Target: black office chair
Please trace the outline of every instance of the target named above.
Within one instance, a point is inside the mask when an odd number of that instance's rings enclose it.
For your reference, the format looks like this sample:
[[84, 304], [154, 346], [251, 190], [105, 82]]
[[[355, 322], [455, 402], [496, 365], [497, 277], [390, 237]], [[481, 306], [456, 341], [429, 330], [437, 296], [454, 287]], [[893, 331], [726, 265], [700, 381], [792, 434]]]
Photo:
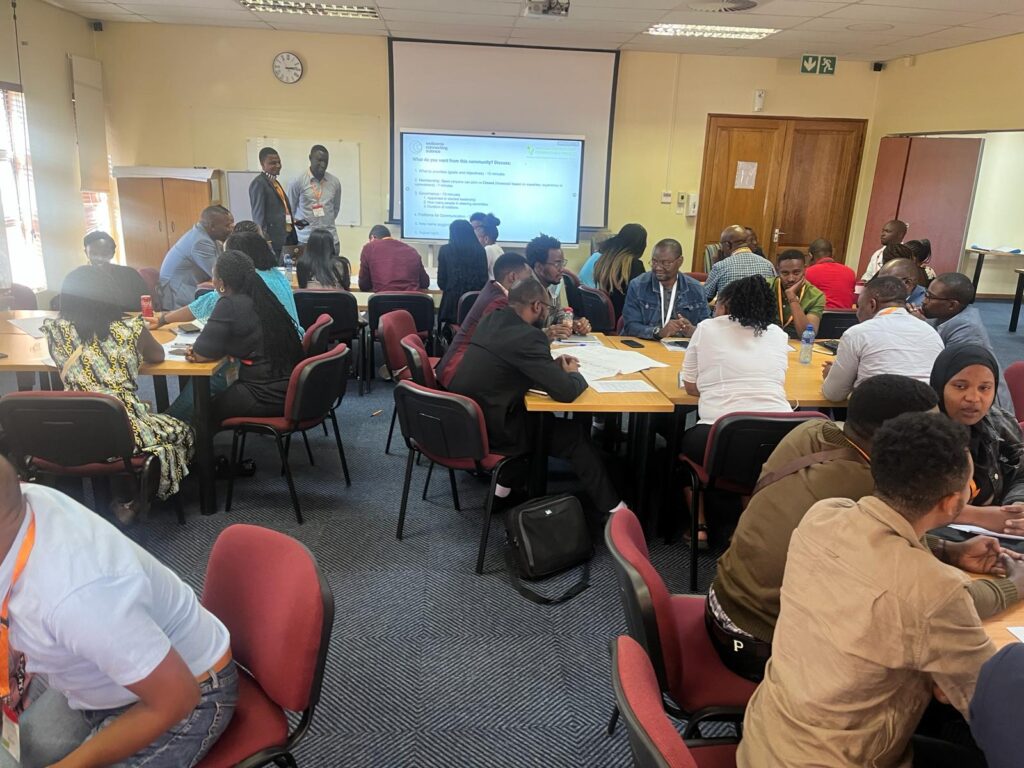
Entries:
[[359, 320], [358, 302], [352, 293], [342, 290], [295, 290], [293, 294], [300, 325], [308, 330], [323, 313], [329, 315], [333, 322], [330, 331], [329, 340], [333, 342], [341, 342], [351, 346], [358, 333], [360, 325]]
[[855, 310], [834, 310], [827, 310], [823, 313], [819, 328], [816, 334], [816, 338], [823, 339], [839, 339], [846, 330], [859, 322]]
[[464, 323], [465, 319], [479, 295], [481, 291], [470, 291], [462, 294], [459, 301], [457, 315], [457, 322], [460, 326]]
[[379, 336], [378, 327], [381, 316], [395, 310], [403, 309], [409, 312], [413, 319], [417, 332], [424, 341], [428, 351], [434, 351], [435, 304], [432, 295], [415, 292], [382, 292], [371, 295], [367, 303], [367, 325], [364, 330], [364, 368], [367, 392], [375, 369], [375, 355], [374, 342]]
[[602, 290], [581, 286], [580, 289], [583, 301], [582, 313], [590, 322], [592, 331], [597, 333], [614, 334], [616, 330], [616, 321], [614, 307], [607, 293]]

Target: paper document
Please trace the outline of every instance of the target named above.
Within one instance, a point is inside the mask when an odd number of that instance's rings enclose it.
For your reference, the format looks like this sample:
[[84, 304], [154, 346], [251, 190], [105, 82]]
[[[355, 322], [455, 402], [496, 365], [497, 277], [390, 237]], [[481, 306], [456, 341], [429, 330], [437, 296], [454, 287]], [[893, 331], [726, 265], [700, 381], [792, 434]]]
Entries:
[[590, 383], [590, 388], [599, 393], [610, 393], [656, 392], [655, 388], [645, 381], [633, 380], [624, 380], [606, 381], [598, 380]]
[[567, 338], [555, 341], [555, 344], [568, 346], [581, 345], [603, 345], [602, 341], [597, 337], [593, 335], [572, 335]]
[[1024, 642], [1024, 627], [1007, 627], [1007, 630], [1019, 641]]
[[678, 339], [662, 339], [661, 344], [670, 351], [684, 353], [687, 348], [690, 340]]
[[49, 318], [43, 317], [34, 317], [32, 318], [27, 318], [9, 319], [8, 322], [18, 328], [25, 333], [34, 338], [43, 338], [44, 334], [41, 329], [42, 324]]
[[620, 374], [629, 374], [655, 367], [666, 367], [668, 366], [636, 352], [619, 350], [600, 345], [598, 346], [581, 346], [573, 348], [552, 348], [551, 353], [553, 358], [557, 358], [564, 354], [577, 358], [580, 362], [580, 373], [589, 382], [610, 378]]
[[1024, 541], [1024, 536], [1013, 535], [992, 531], [978, 526], [967, 524], [952, 524], [948, 527], [964, 532], [997, 537], [1005, 539]]
[[191, 345], [194, 338], [190, 338], [186, 336], [182, 336], [162, 344], [165, 354], [166, 359], [176, 359], [180, 360], [184, 359], [184, 352], [187, 347]]

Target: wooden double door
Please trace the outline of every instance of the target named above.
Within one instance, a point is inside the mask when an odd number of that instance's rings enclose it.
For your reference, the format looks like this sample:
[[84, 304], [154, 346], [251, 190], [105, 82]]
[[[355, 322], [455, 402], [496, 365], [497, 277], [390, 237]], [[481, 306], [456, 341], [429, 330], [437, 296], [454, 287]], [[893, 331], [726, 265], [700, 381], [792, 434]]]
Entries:
[[159, 269], [169, 248], [197, 222], [203, 209], [211, 204], [211, 186], [208, 182], [169, 178], [122, 177], [117, 180], [118, 194], [126, 263], [133, 267], [154, 267]]
[[766, 256], [774, 262], [779, 252], [792, 248], [804, 251], [818, 237], [831, 240], [837, 260], [844, 261], [866, 128], [866, 120], [728, 116], [711, 114], [708, 119], [694, 256], [694, 271], [707, 271], [711, 265], [704, 263], [705, 246], [717, 244], [724, 228], [735, 223], [755, 229]]

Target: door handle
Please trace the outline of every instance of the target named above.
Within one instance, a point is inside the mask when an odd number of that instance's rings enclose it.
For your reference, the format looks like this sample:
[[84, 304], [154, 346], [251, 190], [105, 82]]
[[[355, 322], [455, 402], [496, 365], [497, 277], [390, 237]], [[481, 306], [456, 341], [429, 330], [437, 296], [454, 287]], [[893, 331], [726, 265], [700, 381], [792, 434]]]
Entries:
[[779, 236], [786, 234], [785, 232], [780, 230], [779, 228], [775, 228], [773, 232], [773, 243], [779, 243]]
[[158, 220], [158, 232], [162, 233], [163, 231], [163, 222], [162, 220]]
[[175, 233], [175, 222], [171, 219], [170, 225], [170, 229], [171, 233]]

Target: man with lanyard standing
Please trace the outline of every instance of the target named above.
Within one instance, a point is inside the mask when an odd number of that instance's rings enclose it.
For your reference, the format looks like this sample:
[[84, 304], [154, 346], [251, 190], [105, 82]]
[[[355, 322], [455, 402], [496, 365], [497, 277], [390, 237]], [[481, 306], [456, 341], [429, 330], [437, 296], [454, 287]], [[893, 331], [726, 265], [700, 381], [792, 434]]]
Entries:
[[652, 339], [659, 339], [677, 336], [690, 337], [697, 323], [711, 316], [700, 282], [678, 271], [682, 263], [682, 251], [680, 243], [672, 238], [658, 241], [653, 250], [651, 271], [635, 278], [629, 283], [623, 309], [623, 335]]
[[770, 281], [777, 300], [778, 317], [776, 321], [791, 338], [800, 338], [808, 325], [813, 325], [815, 329], [819, 328], [826, 301], [824, 293], [807, 281], [805, 274], [805, 257], [801, 251], [791, 249], [783, 252], [778, 259], [778, 270], [779, 276]]
[[298, 243], [296, 227], [303, 227], [306, 223], [293, 220], [292, 209], [284, 190], [278, 180], [282, 165], [280, 157], [276, 150], [270, 147], [263, 147], [258, 154], [262, 172], [253, 179], [248, 188], [253, 220], [259, 225], [270, 242], [275, 254], [280, 255], [284, 245], [294, 245]]
[[4, 699], [2, 764], [44, 765], [60, 768], [116, 765], [120, 768], [175, 768], [196, 764], [228, 727], [238, 698], [238, 672], [230, 652], [230, 636], [222, 623], [198, 603], [195, 593], [164, 565], [90, 510], [57, 491], [40, 485], [20, 484], [11, 464], [0, 458], [0, 618], [0, 667], [15, 671], [12, 679], [0, 674], [0, 695]]
[[298, 241], [303, 244], [308, 242], [312, 229], [326, 229], [330, 231], [337, 250], [339, 241], [336, 225], [336, 220], [340, 212], [342, 191], [339, 179], [327, 171], [329, 160], [329, 152], [323, 145], [314, 145], [309, 154], [310, 167], [300, 176], [293, 180], [288, 189], [288, 200], [300, 228], [298, 234]]

